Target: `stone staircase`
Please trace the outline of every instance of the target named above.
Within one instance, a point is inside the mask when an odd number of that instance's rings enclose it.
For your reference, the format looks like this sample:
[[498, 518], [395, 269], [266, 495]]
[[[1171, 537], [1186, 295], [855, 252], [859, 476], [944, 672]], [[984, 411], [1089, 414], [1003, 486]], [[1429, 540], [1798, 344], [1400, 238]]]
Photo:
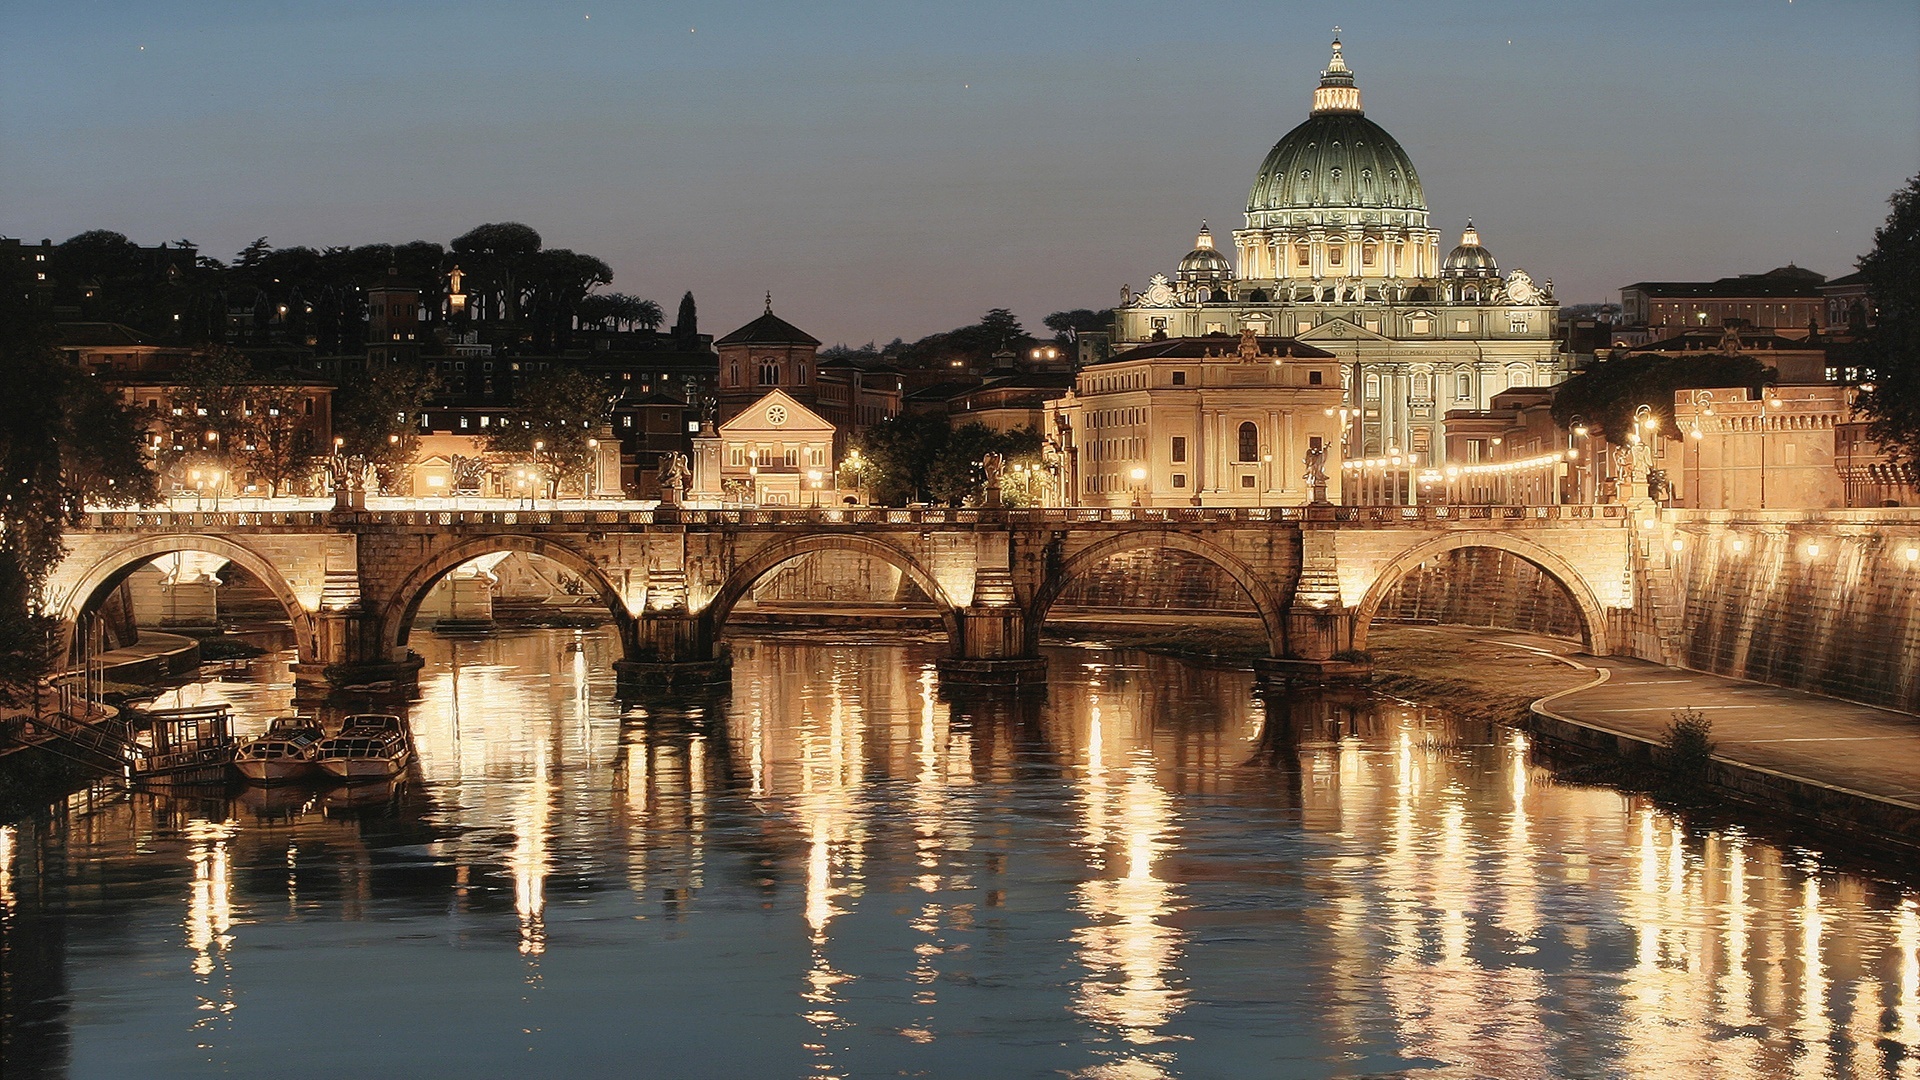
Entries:
[[1684, 625], [1684, 595], [1677, 580], [1671, 552], [1661, 537], [1649, 534], [1656, 530], [1644, 530], [1634, 535], [1635, 595], [1643, 600], [1640, 606], [1651, 618], [1662, 664], [1672, 667], [1684, 667], [1687, 653]]

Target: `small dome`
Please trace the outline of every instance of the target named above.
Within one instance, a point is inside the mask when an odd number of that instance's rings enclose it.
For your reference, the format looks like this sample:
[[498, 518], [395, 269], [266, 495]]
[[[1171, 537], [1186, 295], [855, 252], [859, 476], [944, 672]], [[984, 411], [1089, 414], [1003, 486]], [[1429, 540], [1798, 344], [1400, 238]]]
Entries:
[[1182, 281], [1189, 281], [1230, 277], [1232, 272], [1231, 263], [1215, 248], [1211, 232], [1203, 220], [1194, 248], [1179, 262], [1179, 276]]
[[1449, 253], [1442, 265], [1442, 274], [1446, 276], [1477, 276], [1494, 275], [1498, 273], [1497, 263], [1489, 250], [1481, 245], [1479, 236], [1469, 219], [1460, 244]]

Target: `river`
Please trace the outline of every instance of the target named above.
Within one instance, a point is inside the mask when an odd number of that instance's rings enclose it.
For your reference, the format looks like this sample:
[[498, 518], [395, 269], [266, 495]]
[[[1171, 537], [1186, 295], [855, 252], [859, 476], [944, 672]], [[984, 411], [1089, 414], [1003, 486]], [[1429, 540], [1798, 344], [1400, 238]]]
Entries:
[[[1249, 675], [1132, 651], [1055, 647], [1044, 694], [942, 699], [929, 643], [737, 640], [732, 693], [680, 702], [614, 700], [609, 633], [540, 630], [467, 641], [414, 635], [428, 662], [409, 716], [418, 754], [412, 777], [390, 790], [247, 793], [228, 798], [90, 791], [0, 831], [7, 1076], [183, 1076], [1088, 1077], [1860, 1077], [1920, 1075], [1920, 895], [1731, 828], [1689, 827], [1638, 797], [1555, 784], [1519, 734], [1353, 693], [1261, 698]], [[252, 732], [289, 705], [285, 659], [266, 658], [245, 675], [185, 687], [182, 701], [232, 700]]]

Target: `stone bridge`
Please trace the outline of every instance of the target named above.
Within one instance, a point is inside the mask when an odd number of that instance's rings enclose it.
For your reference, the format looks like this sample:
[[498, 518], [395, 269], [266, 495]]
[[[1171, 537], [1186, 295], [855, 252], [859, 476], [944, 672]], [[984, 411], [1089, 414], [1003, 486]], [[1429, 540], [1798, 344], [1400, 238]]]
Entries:
[[1626, 620], [1633, 606], [1635, 512], [1620, 506], [1480, 507], [1306, 507], [1277, 508], [989, 509], [872, 509], [400, 510], [328, 512], [95, 512], [68, 535], [69, 553], [50, 581], [46, 605], [60, 615], [70, 656], [77, 623], [138, 567], [165, 553], [201, 552], [236, 563], [272, 590], [287, 609], [298, 639], [297, 679], [310, 688], [409, 684], [421, 661], [407, 647], [414, 616], [433, 584], [462, 564], [493, 552], [526, 552], [554, 560], [597, 590], [619, 629], [625, 658], [617, 664], [622, 680], [633, 685], [691, 685], [725, 680], [728, 660], [718, 640], [732, 610], [766, 574], [808, 552], [858, 552], [893, 565], [937, 606], [949, 643], [942, 673], [957, 681], [1020, 682], [1044, 672], [1037, 641], [1048, 610], [1074, 580], [1116, 554], [1173, 549], [1215, 564], [1244, 590], [1260, 616], [1269, 644], [1268, 673], [1332, 676], [1362, 672], [1369, 624], [1394, 585], [1412, 569], [1460, 548], [1497, 548], [1524, 559], [1566, 588], [1577, 608], [1586, 649], [1604, 655], [1629, 636]]

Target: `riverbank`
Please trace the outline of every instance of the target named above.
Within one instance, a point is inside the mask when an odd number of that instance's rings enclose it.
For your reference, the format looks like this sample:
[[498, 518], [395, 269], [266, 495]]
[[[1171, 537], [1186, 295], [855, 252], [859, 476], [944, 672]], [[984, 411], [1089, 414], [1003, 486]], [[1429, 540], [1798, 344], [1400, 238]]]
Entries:
[[[1467, 719], [1521, 727], [1529, 721], [1531, 704], [1539, 698], [1586, 684], [1593, 676], [1556, 655], [1550, 642], [1531, 643], [1498, 636], [1500, 631], [1380, 624], [1371, 632], [1369, 646], [1375, 663], [1371, 689], [1395, 697], [1437, 705]], [[1176, 625], [1133, 625], [1049, 620], [1049, 640], [1068, 642], [1093, 640], [1116, 647], [1134, 648], [1190, 660], [1243, 666], [1269, 654], [1267, 641], [1256, 621], [1211, 619]]]

